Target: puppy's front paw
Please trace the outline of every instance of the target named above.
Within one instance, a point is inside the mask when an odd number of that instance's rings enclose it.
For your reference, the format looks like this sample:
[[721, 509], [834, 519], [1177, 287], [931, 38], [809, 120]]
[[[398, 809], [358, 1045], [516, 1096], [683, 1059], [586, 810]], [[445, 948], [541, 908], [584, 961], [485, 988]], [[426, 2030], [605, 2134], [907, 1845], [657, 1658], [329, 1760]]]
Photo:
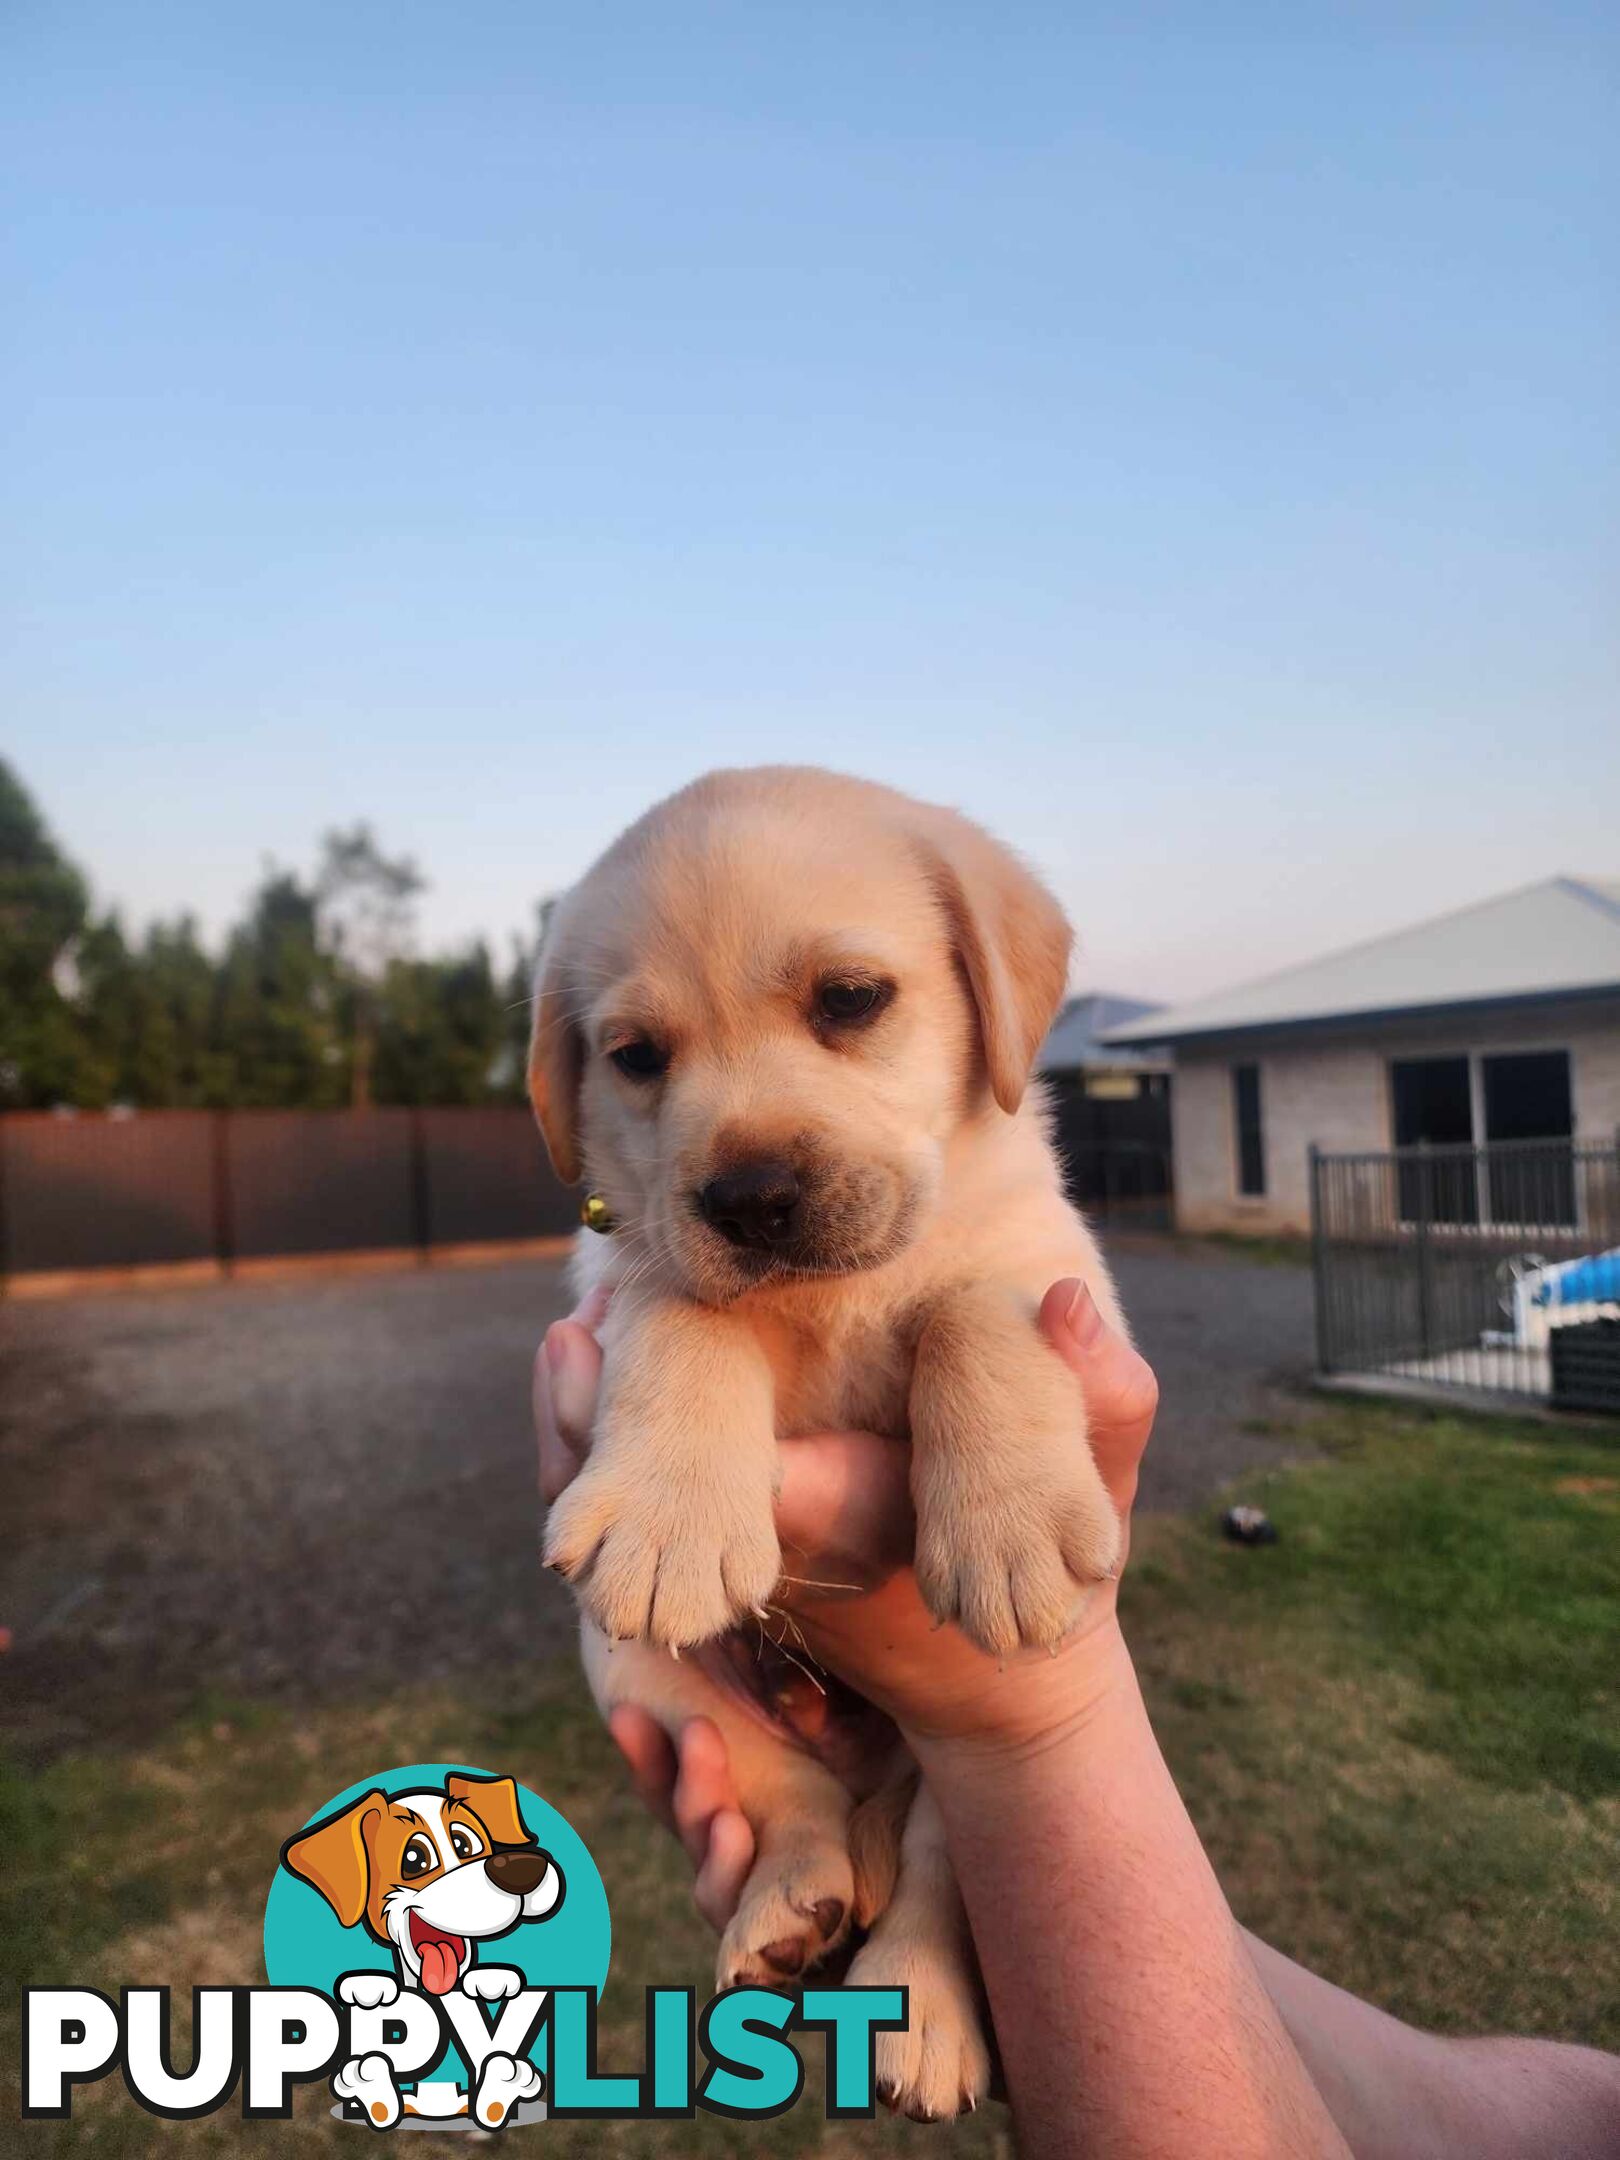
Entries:
[[352, 2007], [371, 2009], [389, 2006], [397, 2000], [400, 1992], [398, 1982], [394, 1975], [369, 1971], [357, 1971], [341, 1975], [336, 1990], [339, 2000]]
[[593, 1620], [613, 1639], [639, 1638], [677, 1649], [720, 1635], [767, 1603], [782, 1567], [768, 1491], [737, 1490], [707, 1478], [694, 1485], [669, 1483], [643, 1464], [619, 1470], [593, 1459], [552, 1509], [545, 1547], [545, 1561], [571, 1582]]
[[1094, 1585], [1114, 1572], [1120, 1551], [1120, 1523], [1087, 1449], [1077, 1450], [1071, 1433], [1024, 1451], [1015, 1476], [998, 1482], [959, 1459], [937, 1466], [919, 1489], [916, 1573], [921, 1595], [936, 1620], [956, 1623], [980, 1648], [1004, 1656], [1022, 1645], [1055, 1648], [1077, 1621]]
[[523, 1974], [515, 1968], [492, 1966], [480, 1966], [475, 1964], [463, 1975], [460, 1985], [462, 1993], [473, 1999], [494, 2002], [504, 2001], [519, 1994], [525, 1985]]

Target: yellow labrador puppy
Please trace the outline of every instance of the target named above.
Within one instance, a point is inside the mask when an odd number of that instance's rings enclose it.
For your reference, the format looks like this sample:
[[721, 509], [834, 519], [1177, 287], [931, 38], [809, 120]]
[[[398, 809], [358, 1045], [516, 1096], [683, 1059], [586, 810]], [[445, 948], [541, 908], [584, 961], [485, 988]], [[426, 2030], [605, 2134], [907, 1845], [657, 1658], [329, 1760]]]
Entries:
[[721, 1986], [804, 1971], [858, 1924], [870, 1930], [850, 1980], [910, 1986], [910, 2028], [879, 2040], [879, 2083], [898, 2108], [939, 2117], [976, 2103], [989, 2078], [969, 1945], [936, 1814], [925, 1793], [855, 1791], [727, 1685], [723, 1656], [669, 1654], [760, 1626], [784, 1570], [772, 1514], [779, 1437], [848, 1426], [910, 1439], [918, 1585], [931, 1610], [993, 1654], [1058, 1643], [1118, 1554], [1119, 1524], [1086, 1446], [1077, 1384], [1035, 1331], [1037, 1303], [1055, 1277], [1081, 1275], [1108, 1321], [1121, 1324], [1111, 1281], [1087, 1228], [1065, 1199], [1031, 1067], [1064, 990], [1071, 934], [1054, 900], [1016, 859], [968, 820], [879, 786], [808, 769], [768, 768], [711, 774], [653, 809], [619, 838], [555, 910], [540, 962], [531, 1063], [531, 1093], [558, 1174], [587, 1181], [609, 1234], [582, 1240], [581, 1283], [612, 1282], [601, 1405], [588, 1462], [551, 1513], [545, 1554], [580, 1598], [586, 1667], [601, 1708], [637, 1702], [673, 1731], [700, 1712], [724, 1732], [758, 1858], [718, 1957]]

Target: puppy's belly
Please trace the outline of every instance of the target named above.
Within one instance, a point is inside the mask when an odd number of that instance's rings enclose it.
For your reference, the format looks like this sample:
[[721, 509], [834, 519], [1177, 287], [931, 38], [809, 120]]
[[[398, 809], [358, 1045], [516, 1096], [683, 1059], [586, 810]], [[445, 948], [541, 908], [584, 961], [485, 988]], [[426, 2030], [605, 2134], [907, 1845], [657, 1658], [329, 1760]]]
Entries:
[[740, 1760], [755, 1779], [766, 1773], [779, 1785], [782, 1759], [810, 1760], [831, 1772], [856, 1800], [867, 1796], [901, 1742], [892, 1721], [837, 1679], [810, 1666], [798, 1651], [786, 1652], [761, 1626], [737, 1630], [676, 1659], [646, 1644], [611, 1641], [582, 1614], [580, 1653], [593, 1696], [604, 1719], [620, 1703], [646, 1710], [675, 1738], [689, 1717], [703, 1715], [720, 1726], [735, 1764]]

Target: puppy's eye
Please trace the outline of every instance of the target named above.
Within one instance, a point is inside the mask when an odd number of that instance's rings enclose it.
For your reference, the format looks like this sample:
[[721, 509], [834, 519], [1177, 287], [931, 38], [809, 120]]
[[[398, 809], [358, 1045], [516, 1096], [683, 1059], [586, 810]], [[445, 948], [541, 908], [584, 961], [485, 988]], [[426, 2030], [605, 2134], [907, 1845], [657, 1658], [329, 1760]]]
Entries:
[[401, 1875], [404, 1880], [409, 1880], [432, 1871], [438, 1864], [436, 1851], [425, 1837], [413, 1836], [404, 1849], [401, 1860]]
[[638, 1038], [621, 1045], [610, 1052], [610, 1060], [623, 1075], [637, 1081], [651, 1080], [662, 1076], [669, 1063], [668, 1053], [658, 1045], [646, 1038]]
[[453, 1850], [459, 1860], [466, 1861], [483, 1851], [483, 1846], [476, 1833], [463, 1824], [453, 1824], [450, 1830], [450, 1842]]
[[887, 985], [866, 981], [828, 981], [817, 992], [817, 1011], [820, 1018], [836, 1023], [856, 1022], [873, 1017], [887, 1001], [890, 993]]

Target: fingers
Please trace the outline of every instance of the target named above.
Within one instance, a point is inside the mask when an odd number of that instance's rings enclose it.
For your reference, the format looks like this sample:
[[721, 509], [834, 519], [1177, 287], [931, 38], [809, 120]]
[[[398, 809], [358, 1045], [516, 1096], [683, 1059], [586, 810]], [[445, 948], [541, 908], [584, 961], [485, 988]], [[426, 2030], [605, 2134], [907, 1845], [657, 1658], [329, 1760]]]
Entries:
[[677, 1773], [675, 1750], [663, 1727], [644, 1709], [629, 1704], [616, 1706], [608, 1715], [608, 1730], [629, 1770], [637, 1794], [650, 1813], [668, 1828], [674, 1830], [673, 1798]]
[[695, 1716], [682, 1727], [679, 1750], [679, 1765], [673, 1798], [674, 1825], [695, 1869], [702, 1865], [708, 1850], [710, 1826], [720, 1811], [737, 1808], [737, 1795], [724, 1738], [710, 1719]]
[[717, 1932], [722, 1932], [736, 1908], [755, 1856], [754, 1832], [739, 1808], [724, 1738], [710, 1719], [693, 1717], [682, 1730], [678, 1752], [665, 1731], [649, 1713], [634, 1705], [619, 1705], [608, 1716], [609, 1731], [629, 1769], [636, 1793], [654, 1816], [677, 1834], [695, 1871], [694, 1899], [701, 1914]]
[[755, 1840], [750, 1824], [738, 1809], [730, 1808], [718, 1811], [711, 1820], [707, 1854], [694, 1882], [694, 1901], [699, 1912], [717, 1934], [724, 1932], [737, 1908], [755, 1857]]
[[549, 1375], [552, 1410], [560, 1436], [577, 1456], [586, 1453], [602, 1371], [603, 1355], [594, 1335], [579, 1321], [571, 1318], [555, 1323], [548, 1331], [542, 1349]]
[[548, 1507], [568, 1485], [585, 1459], [602, 1369], [602, 1352], [588, 1328], [578, 1316], [554, 1323], [547, 1331], [534, 1365], [533, 1406], [539, 1448], [541, 1495]]
[[610, 1284], [604, 1282], [596, 1285], [583, 1299], [569, 1318], [594, 1336], [600, 1330], [612, 1302], [614, 1290]]
[[735, 1911], [755, 1855], [753, 1830], [740, 1810], [724, 1737], [708, 1718], [694, 1716], [682, 1728], [673, 1807], [676, 1830], [695, 1869], [694, 1900], [702, 1917], [718, 1932], [722, 1932]]
[[1090, 1440], [1100, 1469], [1117, 1505], [1127, 1508], [1134, 1493], [1138, 1467], [1155, 1418], [1159, 1391], [1152, 1369], [1125, 1337], [1107, 1327], [1088, 1289], [1074, 1277], [1052, 1284], [1039, 1310], [1040, 1331], [1080, 1379], [1088, 1415]]

